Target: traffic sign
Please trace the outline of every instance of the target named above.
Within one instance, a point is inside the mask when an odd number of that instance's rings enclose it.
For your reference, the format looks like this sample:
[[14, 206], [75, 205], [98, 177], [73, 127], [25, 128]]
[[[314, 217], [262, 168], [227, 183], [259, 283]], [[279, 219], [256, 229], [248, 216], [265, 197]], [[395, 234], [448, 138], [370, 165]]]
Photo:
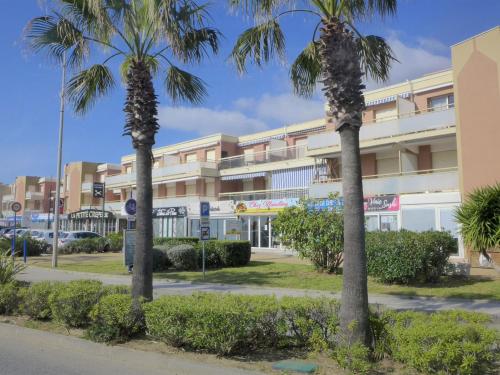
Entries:
[[200, 238], [202, 241], [206, 241], [210, 239], [210, 227], [208, 226], [201, 226], [200, 229]]
[[22, 207], [21, 203], [17, 202], [13, 202], [11, 205], [11, 210], [16, 213], [20, 211], [21, 211]]
[[201, 227], [205, 227], [209, 226], [210, 220], [209, 222], [210, 210], [210, 203], [208, 202], [200, 202], [200, 223]]
[[128, 199], [125, 204], [125, 212], [129, 215], [135, 215], [137, 207], [136, 200], [131, 198], [132, 199]]
[[104, 183], [100, 182], [94, 182], [93, 185], [93, 197], [96, 198], [104, 198]]

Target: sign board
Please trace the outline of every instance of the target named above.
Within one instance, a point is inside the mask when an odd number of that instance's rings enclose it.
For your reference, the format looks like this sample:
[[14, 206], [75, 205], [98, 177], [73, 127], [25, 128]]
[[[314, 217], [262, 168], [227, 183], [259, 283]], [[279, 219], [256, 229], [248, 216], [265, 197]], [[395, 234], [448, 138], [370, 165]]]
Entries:
[[203, 227], [208, 227], [210, 223], [210, 203], [208, 202], [200, 202], [200, 226]]
[[136, 230], [125, 229], [123, 237], [123, 250], [122, 248], [124, 259], [124, 266], [133, 266], [134, 258], [136, 243]]
[[202, 241], [206, 241], [210, 239], [210, 227], [208, 226], [201, 226], [200, 229], [200, 238]]
[[104, 184], [105, 183], [99, 182], [94, 182], [93, 185], [93, 197], [96, 198], [104, 198], [105, 189]]
[[21, 211], [22, 207], [21, 203], [17, 202], [13, 202], [11, 205], [11, 210], [16, 213], [20, 211]]
[[128, 199], [125, 203], [124, 208], [127, 215], [132, 215], [132, 216], [136, 214], [137, 206], [136, 200], [131, 198], [132, 199]]
[[172, 217], [184, 217], [187, 215], [187, 211], [186, 207], [163, 207], [159, 208], [153, 208], [153, 218]]
[[298, 205], [299, 202], [299, 198], [285, 198], [281, 199], [270, 199], [264, 200], [242, 201], [237, 203], [235, 207], [235, 213], [238, 214], [267, 213], [275, 213], [280, 211], [288, 207], [292, 207]]
[[364, 212], [387, 211], [399, 211], [400, 207], [400, 201], [398, 195], [382, 195], [384, 196], [368, 197], [364, 198]]
[[88, 209], [70, 213], [68, 216], [69, 220], [76, 220], [97, 219], [102, 219], [104, 216], [104, 219], [110, 219], [114, 218], [114, 216], [112, 212], [93, 209]]

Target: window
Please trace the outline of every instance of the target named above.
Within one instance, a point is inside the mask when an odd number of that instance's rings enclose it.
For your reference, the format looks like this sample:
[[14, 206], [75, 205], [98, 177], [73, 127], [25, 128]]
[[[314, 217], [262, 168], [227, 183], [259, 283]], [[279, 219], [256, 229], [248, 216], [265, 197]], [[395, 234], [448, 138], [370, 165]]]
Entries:
[[228, 151], [221, 151], [221, 157], [224, 158], [228, 157]]
[[186, 157], [186, 163], [194, 162], [197, 161], [197, 153], [190, 153], [192, 154], [187, 154]]
[[216, 159], [216, 155], [215, 150], [207, 150], [206, 153], [206, 160], [209, 161], [215, 161]]
[[428, 101], [428, 110], [430, 111], [442, 109], [450, 108], [454, 107], [454, 94], [449, 94], [451, 95], [447, 95], [429, 98]]
[[421, 231], [436, 230], [435, 208], [414, 208], [406, 209], [402, 208], [402, 225], [403, 229], [420, 232]]
[[397, 108], [388, 108], [384, 109], [381, 109], [375, 110], [375, 122], [385, 121], [395, 119], [397, 118]]

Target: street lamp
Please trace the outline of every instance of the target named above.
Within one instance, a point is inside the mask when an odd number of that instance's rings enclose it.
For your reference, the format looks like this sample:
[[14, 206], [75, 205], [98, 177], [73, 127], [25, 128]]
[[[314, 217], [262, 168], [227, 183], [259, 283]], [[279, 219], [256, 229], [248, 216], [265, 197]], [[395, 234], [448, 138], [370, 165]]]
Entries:
[[60, 96], [60, 113], [58, 147], [57, 166], [56, 189], [56, 194], [54, 208], [54, 224], [53, 229], [54, 233], [53, 238], [52, 264], [52, 268], [57, 268], [58, 242], [59, 229], [60, 201], [60, 184], [61, 178], [62, 156], [64, 121], [65, 95], [66, 67], [66, 52], [63, 52], [62, 71], [62, 78]]

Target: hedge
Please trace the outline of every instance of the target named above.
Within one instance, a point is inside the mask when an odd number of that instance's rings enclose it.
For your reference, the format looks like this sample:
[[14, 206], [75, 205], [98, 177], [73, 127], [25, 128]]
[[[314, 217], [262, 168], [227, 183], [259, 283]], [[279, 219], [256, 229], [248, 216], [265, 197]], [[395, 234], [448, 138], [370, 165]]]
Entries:
[[[29, 236], [17, 236], [15, 244], [15, 252], [16, 256], [23, 256], [24, 246], [24, 240], [26, 240], [27, 246], [27, 257], [38, 256], [46, 252], [48, 245], [44, 241], [40, 241]], [[11, 249], [12, 243], [11, 239], [4, 238], [0, 238], [0, 250]]]
[[156, 245], [167, 246], [174, 246], [182, 244], [190, 244], [194, 246], [195, 245], [199, 242], [199, 238], [197, 237], [178, 237], [174, 238], [166, 237], [156, 237], [153, 239], [153, 243], [156, 247]]
[[106, 235], [107, 242], [108, 242], [110, 252], [111, 251], [122, 251], [123, 247], [123, 233], [119, 232], [117, 233], [110, 233]]
[[20, 303], [21, 298], [21, 294], [19, 293], [18, 286], [15, 282], [8, 282], [10, 283], [0, 284], [0, 314], [11, 314], [17, 311]]
[[370, 275], [385, 283], [400, 283], [405, 284], [417, 282], [437, 282], [440, 276], [444, 274], [449, 256], [457, 251], [457, 244], [455, 239], [447, 232], [430, 231], [417, 233], [403, 230], [399, 232], [366, 232], [366, 241], [367, 267]]
[[171, 247], [167, 251], [167, 256], [173, 267], [177, 270], [197, 270], [197, 253], [195, 249], [192, 245], [186, 244], [182, 244]]
[[33, 319], [43, 320], [52, 318], [52, 313], [49, 301], [50, 295], [54, 293], [58, 288], [63, 286], [65, 284], [58, 282], [43, 281], [41, 282], [32, 284], [23, 291], [23, 312]]
[[59, 251], [63, 254], [88, 253], [94, 253], [108, 251], [110, 250], [110, 245], [107, 239], [100, 237], [95, 238], [79, 239], [68, 243], [61, 247]]

